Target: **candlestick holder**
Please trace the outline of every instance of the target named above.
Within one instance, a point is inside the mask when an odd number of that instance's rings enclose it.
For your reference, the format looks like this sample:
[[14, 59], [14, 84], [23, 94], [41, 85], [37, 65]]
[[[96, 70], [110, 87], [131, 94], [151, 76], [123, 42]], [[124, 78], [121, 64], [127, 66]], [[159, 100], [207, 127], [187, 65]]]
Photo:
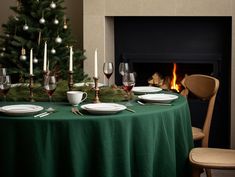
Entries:
[[30, 94], [29, 92], [29, 98], [30, 102], [34, 102], [35, 100], [33, 98], [33, 84], [34, 86], [33, 80], [33, 76], [35, 75], [30, 74], [29, 77], [29, 90]]
[[73, 88], [74, 83], [73, 82], [73, 71], [68, 71], [68, 87], [70, 92]]
[[95, 96], [94, 103], [100, 103], [99, 96], [99, 92], [98, 81], [98, 77], [93, 77], [95, 85], [94, 90], [95, 88]]

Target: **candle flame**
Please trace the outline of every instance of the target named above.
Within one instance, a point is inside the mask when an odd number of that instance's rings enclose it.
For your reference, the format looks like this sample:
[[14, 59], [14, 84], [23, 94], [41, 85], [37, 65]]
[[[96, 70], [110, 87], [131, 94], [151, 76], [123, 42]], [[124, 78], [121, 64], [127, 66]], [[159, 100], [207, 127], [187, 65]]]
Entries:
[[171, 89], [176, 90], [178, 93], [179, 91], [180, 87], [179, 89], [180, 86], [176, 83], [177, 79], [176, 71], [177, 67], [176, 63], [174, 63], [174, 65], [172, 75], [171, 85]]

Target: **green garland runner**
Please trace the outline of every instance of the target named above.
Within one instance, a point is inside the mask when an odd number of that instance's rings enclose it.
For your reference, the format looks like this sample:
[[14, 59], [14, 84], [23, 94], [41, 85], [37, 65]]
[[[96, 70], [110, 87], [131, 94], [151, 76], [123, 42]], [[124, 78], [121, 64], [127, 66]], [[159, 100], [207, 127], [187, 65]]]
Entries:
[[[112, 87], [100, 87], [100, 101], [103, 102], [120, 102], [124, 100], [125, 98], [125, 93], [120, 87], [114, 86], [110, 86]], [[27, 86], [23, 85], [22, 86], [18, 86], [11, 88], [7, 95], [7, 101], [29, 101], [29, 89]], [[67, 81], [63, 80], [58, 82], [56, 90], [52, 96], [52, 100], [56, 102], [67, 102], [67, 99], [66, 92], [68, 89], [68, 85]], [[35, 84], [33, 89], [34, 99], [37, 102], [42, 102], [49, 101], [49, 99], [41, 84], [37, 83], [38, 84]], [[88, 96], [86, 102], [91, 102], [94, 100], [95, 92], [93, 88], [89, 86], [84, 86], [80, 87], [74, 87], [74, 90], [77, 90], [87, 92]], [[3, 96], [1, 96], [1, 101], [3, 98]]]

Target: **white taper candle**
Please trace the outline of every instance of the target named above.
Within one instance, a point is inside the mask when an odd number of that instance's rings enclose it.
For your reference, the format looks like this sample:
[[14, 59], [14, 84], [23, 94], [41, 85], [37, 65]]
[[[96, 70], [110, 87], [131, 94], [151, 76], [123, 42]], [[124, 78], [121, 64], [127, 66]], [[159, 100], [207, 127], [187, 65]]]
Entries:
[[72, 72], [73, 70], [73, 48], [74, 47], [70, 46], [70, 54], [69, 67], [69, 71]]
[[47, 42], [45, 42], [44, 47], [44, 58], [43, 67], [43, 71], [46, 72], [47, 70]]
[[30, 75], [33, 75], [33, 49], [31, 49], [30, 52]]
[[97, 49], [95, 50], [94, 61], [94, 77], [96, 77], [97, 79], [98, 75], [98, 69], [97, 56]]

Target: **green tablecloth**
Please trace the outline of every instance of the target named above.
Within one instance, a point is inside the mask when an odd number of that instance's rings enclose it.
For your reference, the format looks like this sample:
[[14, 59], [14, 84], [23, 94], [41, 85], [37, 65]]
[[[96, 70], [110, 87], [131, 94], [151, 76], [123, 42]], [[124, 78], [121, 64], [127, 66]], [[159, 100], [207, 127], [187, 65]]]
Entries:
[[[67, 103], [61, 103], [55, 104], [58, 111], [44, 118], [34, 118], [33, 116], [23, 117], [11, 117], [1, 114], [0, 117], [0, 176], [3, 177], [182, 177], [188, 175], [189, 166], [187, 160], [188, 154], [193, 145], [191, 129], [190, 113], [186, 99], [180, 96], [178, 100], [174, 101], [172, 106], [147, 105], [143, 106], [136, 104], [130, 108], [136, 111], [135, 113], [124, 111], [114, 115], [99, 115], [101, 116], [87, 115], [81, 117], [75, 115], [70, 112], [70, 105]], [[47, 107], [50, 103], [33, 103]], [[15, 102], [10, 104], [20, 104]]]

